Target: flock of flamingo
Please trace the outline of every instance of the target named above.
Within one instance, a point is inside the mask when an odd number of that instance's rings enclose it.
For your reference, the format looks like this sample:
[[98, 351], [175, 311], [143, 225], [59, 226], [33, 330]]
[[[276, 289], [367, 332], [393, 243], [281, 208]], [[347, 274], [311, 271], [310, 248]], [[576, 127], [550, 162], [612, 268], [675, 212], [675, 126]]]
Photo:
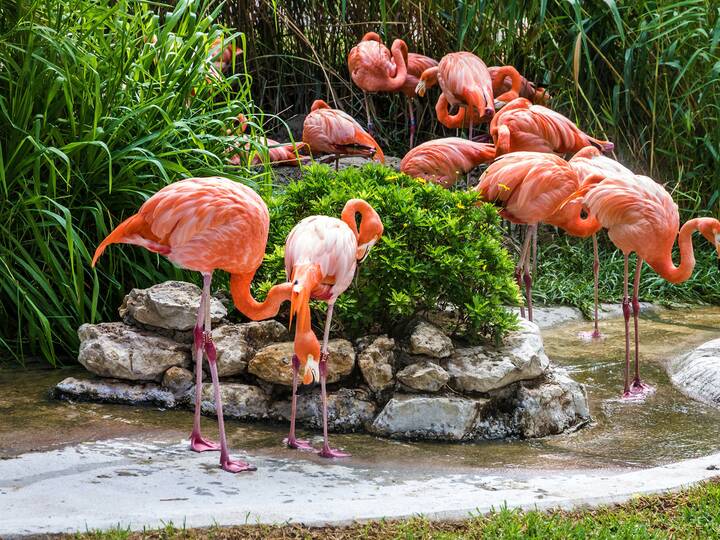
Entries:
[[[613, 143], [589, 137], [569, 119], [547, 107], [549, 94], [521, 76], [513, 66], [489, 67], [472, 52], [449, 53], [438, 62], [426, 56], [408, 52], [407, 44], [397, 38], [388, 50], [376, 33], [369, 33], [349, 52], [348, 65], [352, 80], [365, 92], [368, 132], [349, 115], [316, 99], [304, 122], [302, 142], [285, 144], [265, 139], [272, 164], [302, 164], [307, 153], [338, 157], [355, 154], [384, 161], [383, 152], [371, 133], [373, 128], [367, 94], [374, 92], [401, 92], [407, 97], [411, 148], [401, 161], [401, 172], [449, 187], [480, 164], [489, 164], [474, 188], [481, 200], [500, 205], [502, 217], [527, 228], [516, 271], [517, 284], [525, 289], [528, 319], [532, 320], [532, 271], [538, 224], [551, 224], [576, 237], [594, 237], [595, 324], [591, 337], [600, 337], [597, 313], [598, 263], [597, 234], [602, 228], [624, 255], [625, 380], [623, 398], [638, 399], [654, 390], [639, 378], [638, 292], [643, 262], [672, 284], [689, 279], [695, 264], [691, 236], [697, 229], [716, 249], [720, 260], [720, 222], [711, 218], [693, 218], [680, 228], [677, 204], [662, 186], [646, 176], [638, 175], [602, 153], [613, 151]], [[328, 445], [326, 386], [328, 345], [334, 303], [351, 283], [357, 267], [384, 233], [381, 217], [362, 199], [349, 199], [339, 218], [311, 215], [292, 228], [285, 245], [286, 282], [273, 286], [262, 303], [252, 297], [250, 286], [265, 253], [270, 217], [264, 201], [251, 188], [222, 177], [189, 178], [164, 187], [144, 203], [138, 212], [118, 225], [99, 245], [92, 260], [93, 267], [107, 246], [114, 243], [136, 244], [166, 257], [176, 265], [202, 274], [203, 285], [194, 334], [193, 352], [196, 377], [194, 425], [190, 438], [191, 449], [198, 452], [220, 450], [220, 467], [229, 472], [255, 470], [251, 464], [230, 457], [225, 432], [215, 350], [211, 335], [210, 302], [212, 273], [217, 269], [230, 273], [230, 289], [235, 307], [252, 321], [275, 317], [284, 301], [290, 300], [290, 323], [296, 319], [290, 429], [285, 445], [293, 449], [312, 450], [312, 445], [294, 436], [298, 384], [320, 381], [323, 417], [323, 445], [318, 455], [331, 458], [350, 456]], [[454, 137], [431, 140], [413, 148], [415, 133], [414, 99], [436, 84], [442, 90], [436, 105], [437, 119], [447, 128], [467, 128], [468, 139]], [[219, 444], [201, 436], [200, 422], [203, 355], [208, 358], [220, 433]], [[310, 299], [328, 302], [322, 345], [311, 328]], [[211, 75], [216, 77], [227, 68], [237, 50], [213, 45]], [[249, 141], [242, 134], [232, 150], [231, 162], [239, 163]], [[634, 319], [635, 377], [630, 377], [630, 316]], [[637, 253], [632, 298], [629, 293], [629, 254]], [[475, 137], [489, 142], [475, 142], [473, 128], [489, 122], [489, 135]], [[679, 234], [680, 266], [673, 264], [672, 251]]]

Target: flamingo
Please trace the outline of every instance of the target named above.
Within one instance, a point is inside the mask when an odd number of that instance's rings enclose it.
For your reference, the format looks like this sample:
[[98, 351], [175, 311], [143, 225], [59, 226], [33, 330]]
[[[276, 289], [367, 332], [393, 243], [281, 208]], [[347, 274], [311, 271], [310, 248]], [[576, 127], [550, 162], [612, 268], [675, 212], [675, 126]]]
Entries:
[[233, 42], [223, 46], [223, 37], [218, 37], [212, 42], [208, 55], [208, 59], [211, 63], [211, 73], [221, 81], [223, 75], [227, 75], [232, 68], [235, 57], [242, 54], [242, 49], [238, 48]]
[[382, 43], [380, 36], [374, 32], [367, 32], [356, 46], [352, 48], [348, 56], [348, 66], [353, 82], [363, 90], [368, 130], [373, 133], [373, 125], [371, 121], [367, 92], [395, 92], [400, 91], [405, 82], [407, 71], [407, 47], [402, 40], [394, 40], [390, 51]]
[[438, 61], [427, 56], [416, 53], [407, 53], [407, 46], [402, 42], [404, 46], [403, 51], [406, 55], [407, 73], [406, 79], [400, 91], [404, 94], [408, 101], [409, 120], [410, 128], [410, 137], [409, 144], [410, 148], [414, 148], [414, 137], [416, 129], [416, 125], [414, 111], [414, 100], [416, 96], [415, 90], [422, 74], [426, 70], [438, 65]]
[[[579, 335], [584, 339], [598, 339], [602, 337], [599, 328], [598, 297], [599, 275], [599, 259], [597, 233], [601, 228], [600, 223], [593, 218], [589, 218], [583, 222], [579, 223], [575, 219], [579, 208], [581, 208], [582, 202], [579, 198], [573, 201], [569, 201], [551, 217], [545, 220], [546, 223], [557, 226], [572, 236], [583, 238], [592, 236], [594, 259], [593, 266], [594, 288], [594, 330], [590, 333], [584, 332]], [[603, 155], [596, 147], [588, 146], [577, 152], [568, 162], [578, 175], [580, 187], [597, 183], [599, 177], [604, 178], [612, 176], [620, 176], [633, 180], [634, 173], [616, 161]]]
[[[691, 275], [695, 265], [692, 237], [693, 232], [698, 231], [716, 248], [720, 265], [720, 222], [712, 218], [697, 218], [689, 220], [680, 229], [678, 208], [671, 196], [662, 186], [646, 176], [636, 175], [632, 178], [622, 176], [607, 178], [596, 184], [582, 187], [575, 195], [584, 196], [582, 201], [591, 216], [607, 229], [609, 238], [624, 254], [624, 284], [622, 305], [625, 324], [625, 365], [623, 398], [638, 398], [653, 392], [653, 388], [641, 381], [639, 371], [639, 336], [638, 319], [640, 308], [638, 298], [641, 272], [644, 261], [662, 278], [674, 284], [686, 281]], [[631, 384], [630, 379], [630, 349], [629, 324], [631, 305], [634, 320], [635, 354], [635, 373]], [[629, 254], [636, 252], [636, 264], [631, 304], [628, 292], [629, 274]], [[680, 253], [680, 265], [675, 267], [672, 258], [672, 250], [677, 237]]]
[[[319, 373], [323, 412], [323, 429], [324, 443], [319, 455], [323, 457], [347, 457], [351, 455], [331, 448], [328, 441], [326, 380], [327, 376], [328, 342], [334, 304], [337, 299], [350, 285], [354, 276], [357, 264], [365, 259], [373, 245], [379, 240], [383, 232], [382, 222], [375, 210], [362, 199], [351, 199], [345, 205], [340, 219], [324, 216], [313, 216], [305, 218], [292, 229], [286, 241], [285, 250], [285, 270], [292, 284], [291, 307], [291, 318], [297, 314], [295, 346], [295, 354], [292, 359], [293, 371], [293, 387], [290, 430], [286, 443], [289, 447], [299, 449], [311, 449], [307, 441], [297, 440], [295, 436], [295, 421], [297, 396], [298, 370], [305, 365], [304, 383], [311, 381], [310, 375]], [[317, 340], [310, 328], [310, 311], [309, 302], [311, 298], [327, 301], [328, 306], [322, 348], [318, 350]], [[356, 222], [358, 214], [360, 218], [359, 232]], [[319, 366], [315, 363], [319, 352]]]
[[338, 160], [341, 155], [357, 155], [370, 157], [384, 163], [384, 155], [380, 147], [373, 137], [366, 132], [352, 117], [342, 111], [330, 108], [328, 104], [322, 100], [316, 100], [311, 107], [311, 112], [306, 117], [304, 121], [302, 140], [308, 145], [313, 153], [329, 153], [335, 155], [335, 166], [337, 170]]
[[[530, 241], [536, 233], [538, 223], [545, 221], [574, 193], [579, 189], [578, 175], [564, 159], [553, 154], [534, 152], [514, 152], [498, 158], [485, 170], [478, 183], [473, 189], [479, 194], [481, 200], [498, 203], [502, 206], [501, 216], [514, 223], [527, 225], [527, 231], [516, 270], [516, 279], [521, 287], [521, 275], [525, 285], [529, 321], [532, 321], [532, 298], [531, 294], [532, 282], [529, 252]], [[569, 224], [579, 228], [583, 225], [582, 210], [581, 206], [577, 208], [572, 220], [568, 220]], [[524, 317], [524, 308], [520, 313]]]
[[534, 105], [526, 98], [517, 98], [506, 105], [492, 120], [490, 127], [490, 133], [495, 143], [498, 155], [518, 151], [555, 152], [560, 154], [574, 153], [587, 146], [594, 146], [605, 152], [611, 152], [614, 147], [613, 143], [593, 138], [581, 131], [571, 120], [552, 110], [540, 105]]
[[455, 137], [450, 137], [428, 141], [412, 149], [403, 157], [400, 167], [401, 172], [414, 177], [420, 177], [447, 187], [452, 186], [462, 174], [466, 174], [479, 165], [493, 160], [495, 156], [495, 150], [493, 145], [471, 141]]
[[[283, 143], [265, 137], [262, 140], [268, 152], [268, 164], [271, 166], [300, 166], [306, 159], [310, 159], [303, 155], [309, 152], [309, 146], [305, 143], [301, 142], [295, 143], [291, 142]], [[238, 139], [241, 143], [229, 147], [227, 151], [232, 154], [228, 160], [231, 165], [241, 165], [243, 162], [243, 154], [248, 154], [251, 150], [250, 140], [244, 134], [247, 127], [247, 122], [245, 116], [241, 113], [236, 116], [236, 121], [239, 125], [238, 129], [240, 133]], [[254, 153], [250, 165], [259, 165], [263, 163], [263, 156], [258, 152]], [[234, 130], [227, 130], [227, 135], [232, 135]]]
[[[460, 127], [466, 120], [469, 124], [469, 138], [472, 139], [472, 123], [488, 121], [493, 117], [495, 111], [491, 76], [486, 65], [479, 57], [469, 52], [449, 53], [441, 59], [438, 65], [425, 70], [420, 76], [420, 80], [416, 87], [416, 94], [424, 96], [426, 89], [436, 84], [440, 85], [442, 92], [436, 105], [436, 112], [439, 121], [448, 128]], [[511, 91], [496, 98], [507, 101], [516, 98], [520, 82], [519, 73], [510, 66], [503, 66], [502, 73], [511, 76], [515, 82]], [[469, 113], [459, 112], [453, 115], [448, 112], [448, 107], [456, 105], [469, 109]]]
[[[538, 105], [547, 105], [550, 97], [545, 89], [541, 87], [536, 87], [536, 85], [520, 75], [520, 80], [518, 92], [519, 96], [525, 98]], [[488, 68], [492, 81], [494, 95], [500, 95], [505, 94], [513, 89], [513, 84], [515, 81], [513, 77], [504, 72], [502, 67], [497, 66], [493, 66]], [[503, 101], [496, 98], [496, 107], [498, 101]]]
[[[230, 288], [234, 303], [243, 314], [254, 320], [269, 318], [277, 313], [282, 302], [290, 298], [292, 285], [288, 283], [273, 286], [263, 303], [255, 302], [250, 291], [250, 284], [263, 259], [269, 228], [269, 215], [267, 207], [259, 195], [246, 186], [222, 177], [189, 178], [176, 182], [161, 189], [143, 204], [138, 212], [121, 223], [99, 244], [92, 260], [93, 267], [108, 245], [118, 243], [134, 244], [165, 256], [173, 263], [183, 268], [200, 272], [203, 279], [203, 289], [194, 334], [195, 371], [196, 375], [194, 424], [190, 439], [191, 449], [197, 452], [220, 450], [220, 467], [232, 473], [255, 470], [254, 466], [243, 461], [230, 459], [227, 445], [216, 359], [216, 350], [212, 340], [210, 310], [210, 286], [214, 270], [221, 269], [230, 273]], [[213, 385], [220, 436], [220, 445], [201, 436], [200, 425], [203, 350], [207, 355]]]

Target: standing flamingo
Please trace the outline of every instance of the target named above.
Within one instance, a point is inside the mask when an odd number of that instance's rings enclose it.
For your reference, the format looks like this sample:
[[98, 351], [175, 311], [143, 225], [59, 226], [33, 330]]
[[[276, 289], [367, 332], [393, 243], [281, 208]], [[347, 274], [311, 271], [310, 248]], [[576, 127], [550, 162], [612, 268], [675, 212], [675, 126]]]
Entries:
[[[442, 93], [436, 105], [436, 111], [439, 121], [448, 128], [459, 127], [467, 120], [469, 124], [469, 139], [472, 139], [472, 123], [489, 121], [494, 115], [494, 99], [491, 76], [486, 65], [479, 57], [469, 52], [449, 53], [441, 59], [438, 65], [424, 71], [416, 88], [417, 94], [423, 97], [427, 88], [439, 83]], [[507, 101], [516, 98], [520, 82], [519, 73], [509, 66], [505, 66], [503, 72], [512, 76], [515, 83], [511, 91], [496, 98]], [[450, 114], [448, 108], [456, 105], [469, 111]]]
[[611, 152], [614, 147], [613, 143], [592, 138], [580, 130], [571, 120], [552, 110], [540, 105], [534, 105], [526, 98], [517, 98], [509, 103], [496, 114], [490, 125], [490, 134], [495, 142], [498, 155], [519, 151], [552, 152], [561, 154], [574, 153], [587, 146], [594, 146], [605, 152]]
[[410, 139], [409, 144], [410, 148], [414, 147], [416, 127], [414, 108], [414, 100], [416, 96], [415, 90], [422, 74], [426, 70], [438, 65], [438, 61], [432, 58], [416, 53], [407, 53], [406, 45], [403, 50], [406, 54], [407, 73], [406, 80], [401, 89], [408, 101], [409, 120], [410, 128]]
[[[527, 225], [527, 231], [516, 270], [516, 278], [520, 287], [521, 276], [525, 284], [528, 313], [528, 317], [532, 322], [532, 279], [530, 271], [530, 242], [536, 233], [538, 223], [542, 222], [554, 214], [563, 202], [579, 189], [579, 182], [577, 174], [565, 160], [553, 154], [533, 152], [514, 152], [499, 158], [488, 167], [480, 178], [479, 183], [473, 188], [484, 201], [499, 203], [502, 207], [501, 216], [514, 223]], [[581, 207], [577, 207], [574, 219], [578, 228], [582, 225]], [[524, 317], [524, 308], [520, 313]]]
[[356, 46], [352, 48], [348, 56], [348, 66], [353, 82], [363, 90], [368, 130], [373, 134], [373, 126], [370, 114], [367, 92], [393, 92], [400, 91], [405, 82], [407, 71], [407, 48], [403, 40], [394, 40], [390, 51], [382, 43], [380, 36], [374, 32], [367, 32]]
[[[547, 105], [550, 97], [546, 90], [542, 87], [538, 87], [520, 74], [520, 80], [518, 92], [519, 96], [525, 98], [538, 105]], [[492, 66], [488, 68], [492, 80], [493, 92], [497, 96], [505, 95], [513, 89], [513, 84], [516, 80], [503, 69], [507, 67]], [[503, 101], [496, 98], [496, 106], [498, 101]]]
[[[339, 219], [325, 216], [312, 216], [304, 219], [292, 229], [285, 244], [285, 266], [287, 275], [292, 283], [291, 316], [297, 314], [295, 346], [296, 353], [293, 357], [293, 388], [290, 431], [286, 442], [291, 448], [310, 449], [308, 441], [298, 441], [295, 436], [296, 395], [299, 368], [305, 364], [305, 383], [310, 373], [315, 373], [314, 361], [319, 351], [319, 364], [318, 368], [321, 387], [324, 443], [319, 455], [323, 457], [346, 457], [350, 455], [331, 448], [328, 439], [326, 382], [327, 374], [328, 342], [334, 303], [352, 282], [358, 261], [362, 261], [383, 233], [383, 226], [379, 216], [368, 203], [360, 199], [351, 199], [346, 204]], [[327, 301], [328, 306], [322, 348], [317, 351], [317, 341], [310, 327], [310, 311], [309, 302], [311, 298]], [[360, 218], [359, 232], [356, 222], [358, 214]]]
[[335, 155], [335, 166], [337, 170], [339, 156], [344, 155], [357, 155], [370, 157], [384, 163], [384, 155], [378, 143], [351, 117], [342, 111], [330, 108], [328, 104], [321, 100], [316, 100], [312, 105], [310, 114], [305, 118], [302, 138], [304, 143], [308, 144], [313, 153], [329, 153]]
[[256, 320], [271, 317], [277, 313], [282, 302], [290, 298], [292, 285], [288, 283], [274, 286], [263, 303], [255, 302], [250, 291], [250, 284], [263, 259], [269, 228], [269, 212], [263, 200], [250, 188], [225, 178], [211, 177], [186, 179], [164, 187], [144, 203], [138, 212], [121, 223], [98, 246], [92, 261], [93, 266], [108, 245], [116, 243], [135, 244], [165, 256], [173, 263], [186, 269], [200, 272], [203, 278], [203, 288], [194, 335], [195, 371], [196, 375], [194, 424], [190, 439], [191, 449], [198, 452], [218, 450], [218, 444], [201, 437], [200, 424], [203, 349], [207, 355], [213, 385], [220, 436], [220, 464], [223, 469], [234, 473], [256, 469], [248, 463], [230, 458], [227, 445], [216, 361], [216, 350], [212, 340], [210, 310], [210, 289], [213, 270], [220, 269], [229, 272], [231, 293], [236, 307], [249, 318]]
[[[652, 392], [653, 388], [641, 381], [639, 371], [639, 337], [638, 318], [640, 311], [638, 296], [642, 266], [644, 261], [664, 279], [675, 284], [683, 282], [691, 276], [695, 263], [691, 236], [695, 230], [699, 231], [716, 249], [720, 260], [720, 221], [710, 218], [698, 218], [687, 221], [680, 229], [678, 208], [670, 195], [662, 186], [646, 176], [635, 175], [633, 179], [623, 176], [608, 178], [597, 184], [583, 187], [577, 194], [586, 192], [583, 201], [591, 216], [598, 220], [607, 231], [610, 239], [624, 254], [624, 284], [622, 308], [625, 321], [625, 377], [623, 398], [640, 397]], [[629, 322], [631, 305], [628, 292], [629, 272], [629, 254], [636, 252], [636, 263], [632, 301], [632, 312], [634, 320], [635, 352], [635, 374], [631, 384], [630, 379], [630, 351]], [[680, 265], [676, 267], [672, 259], [672, 250], [677, 237], [680, 251]]]
[[428, 141], [412, 149], [403, 157], [400, 167], [401, 172], [414, 177], [419, 177], [439, 184], [445, 187], [453, 186], [461, 175], [466, 174], [479, 165], [493, 160], [495, 156], [495, 149], [493, 145], [471, 141], [455, 137], [451, 137]]

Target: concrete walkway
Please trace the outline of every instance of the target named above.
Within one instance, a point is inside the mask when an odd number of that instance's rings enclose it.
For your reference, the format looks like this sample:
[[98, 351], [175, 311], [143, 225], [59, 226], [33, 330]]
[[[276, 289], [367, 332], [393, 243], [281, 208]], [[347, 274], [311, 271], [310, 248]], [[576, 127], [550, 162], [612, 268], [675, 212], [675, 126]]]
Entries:
[[353, 461], [327, 462], [313, 456], [298, 455], [297, 459], [243, 455], [259, 467], [257, 472], [232, 476], [216, 468], [217, 454], [194, 454], [188, 450], [186, 441], [174, 443], [113, 440], [67, 447], [59, 450], [28, 454], [0, 461], [0, 537], [44, 533], [72, 532], [117, 527], [137, 529], [161, 527], [170, 521], [177, 526], [196, 527], [239, 524], [301, 522], [311, 525], [338, 524], [381, 517], [398, 518], [421, 513], [433, 518], [463, 518], [474, 512], [485, 512], [503, 505], [526, 508], [570, 507], [624, 501], [634, 495], [672, 490], [719, 475], [720, 453], [667, 466], [645, 469], [545, 471], [495, 469], [452, 471], [414, 467], [410, 462], [403, 470], [353, 465]]

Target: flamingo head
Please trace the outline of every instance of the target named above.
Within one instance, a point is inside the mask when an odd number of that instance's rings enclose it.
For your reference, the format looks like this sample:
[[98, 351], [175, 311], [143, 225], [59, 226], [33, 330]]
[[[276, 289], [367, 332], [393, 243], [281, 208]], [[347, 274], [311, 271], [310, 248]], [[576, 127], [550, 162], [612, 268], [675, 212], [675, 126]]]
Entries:
[[302, 384], [309, 384], [319, 381], [320, 377], [319, 369], [320, 351], [320, 345], [318, 340], [313, 331], [307, 331], [296, 334], [295, 341], [295, 356], [299, 364], [299, 368], [302, 375]]
[[720, 221], [712, 218], [705, 218], [700, 220], [698, 227], [699, 232], [715, 247], [718, 259], [718, 267], [720, 270]]
[[356, 257], [359, 262], [363, 262], [367, 257], [372, 247], [376, 244], [383, 234], [384, 228], [381, 219], [375, 210], [368, 205], [368, 209], [363, 213], [358, 236], [358, 245]]

